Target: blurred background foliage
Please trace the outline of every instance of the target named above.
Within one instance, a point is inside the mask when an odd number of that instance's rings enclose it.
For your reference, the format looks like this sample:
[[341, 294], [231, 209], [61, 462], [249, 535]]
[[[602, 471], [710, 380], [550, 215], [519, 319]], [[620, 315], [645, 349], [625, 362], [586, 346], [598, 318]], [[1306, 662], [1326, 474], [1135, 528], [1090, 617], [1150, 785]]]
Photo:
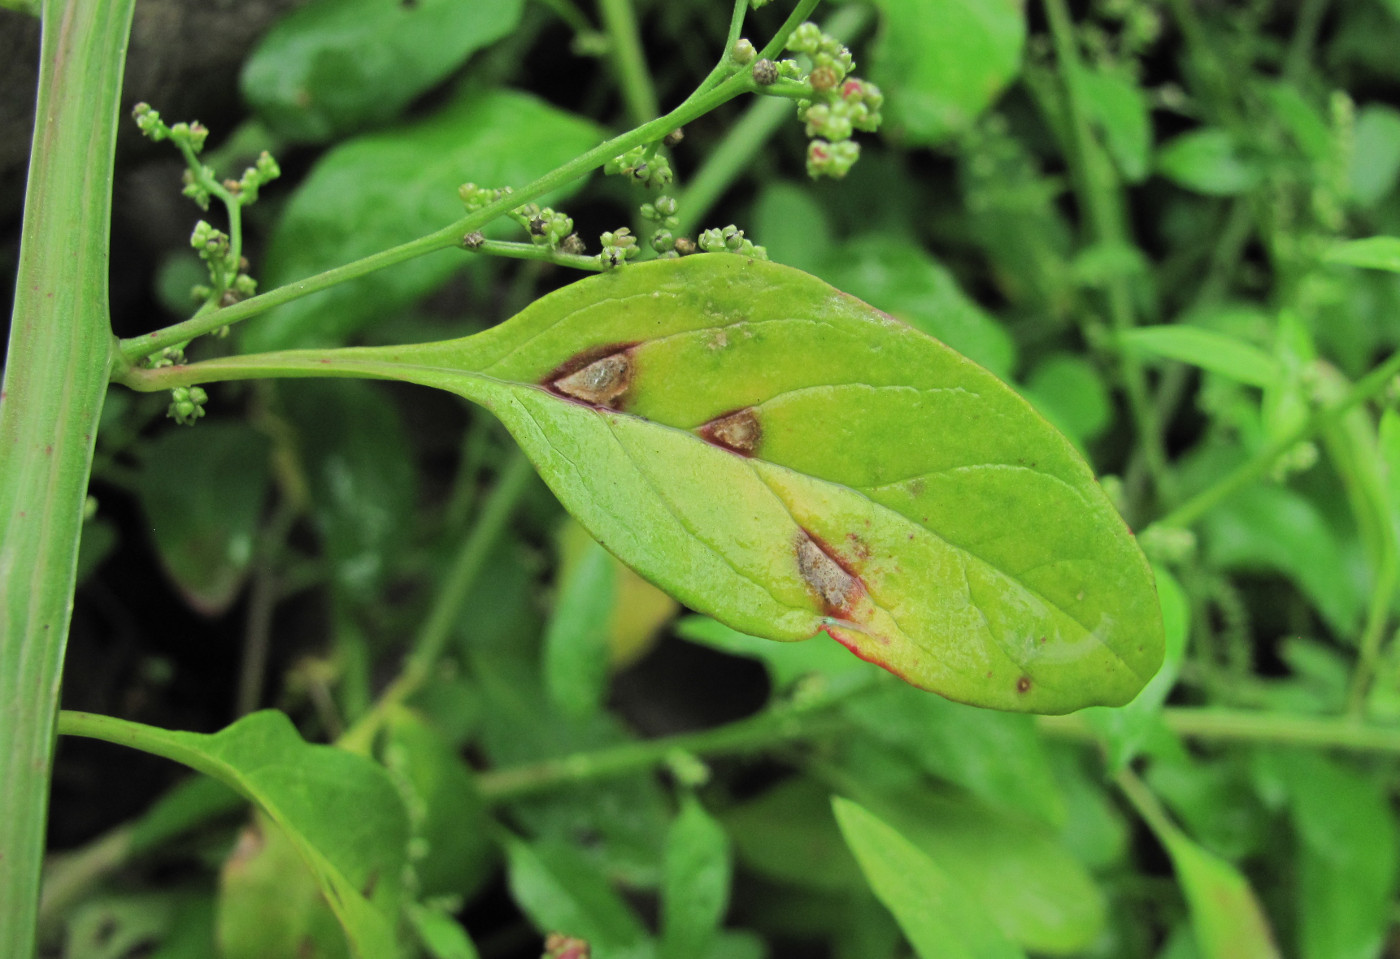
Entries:
[[[261, 705], [285, 710], [308, 741], [335, 740], [370, 713], [416, 635], [445, 629], [448, 650], [365, 743], [376, 773], [345, 771], [346, 789], [386, 774], [399, 800], [362, 799], [373, 835], [315, 837], [332, 811], [258, 815], [210, 780], [182, 780], [173, 765], [85, 740], [63, 740], [56, 772], [44, 931], [49, 955], [69, 957], [338, 956], [348, 947], [299, 851], [339, 845], [325, 867], [428, 955], [535, 956], [551, 930], [588, 940], [597, 958], [1042, 956], [1357, 959], [1395, 954], [1400, 645], [1395, 643], [1400, 452], [1392, 389], [1289, 438], [1393, 352], [1400, 340], [1400, 276], [1346, 263], [1342, 239], [1400, 233], [1400, 5], [1393, 1], [876, 0], [822, 5], [817, 19], [847, 41], [887, 98], [887, 124], [844, 182], [809, 182], [790, 104], [738, 101], [696, 123], [673, 153], [682, 220], [692, 228], [735, 222], [771, 253], [942, 339], [1018, 388], [1086, 453], [1153, 558], [1168, 632], [1168, 665], [1132, 706], [1046, 720], [974, 710], [889, 682], [824, 638], [793, 646], [763, 643], [683, 611], [614, 561], [566, 518], [489, 417], [439, 393], [368, 382], [268, 382], [214, 387], [210, 418], [189, 433], [163, 420], [165, 398], [113, 392], [100, 435], [63, 704], [174, 729], [212, 733]], [[720, 55], [727, 18], [711, 4], [341, 0], [237, 5], [141, 2], [127, 97], [212, 127], [210, 164], [230, 173], [270, 148], [286, 173], [248, 213], [246, 250], [264, 290], [427, 233], [460, 215], [457, 184], [519, 185], [686, 95]], [[558, 268], [446, 251], [292, 303], [197, 348], [201, 352], [428, 340], [485, 329], [574, 277]], [[179, 196], [179, 159], [134, 140], [119, 150], [112, 322], [126, 336], [184, 318], [200, 271], [185, 242], [196, 214]], [[640, 190], [599, 177], [555, 198], [587, 238], [635, 222]], [[0, 10], [6, 129], [22, 128], [33, 81], [17, 75], [34, 23]], [[239, 748], [319, 769], [281, 730], [239, 726], [208, 746], [237, 770]], [[0, 154], [0, 277], [14, 273], [21, 159]], [[1227, 496], [1213, 495], [1237, 467], [1265, 456], [1273, 467]], [[751, 15], [746, 34], [761, 43], [787, 13], [782, 1]]]

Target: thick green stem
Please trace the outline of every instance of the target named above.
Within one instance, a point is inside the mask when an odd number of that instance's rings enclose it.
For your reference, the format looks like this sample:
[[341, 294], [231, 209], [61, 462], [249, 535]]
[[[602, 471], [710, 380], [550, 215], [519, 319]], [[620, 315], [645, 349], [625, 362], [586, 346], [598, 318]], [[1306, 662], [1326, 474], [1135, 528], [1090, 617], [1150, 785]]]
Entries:
[[76, 573], [77, 550], [97, 425], [113, 355], [107, 303], [112, 167], [123, 65], [134, 0], [47, 0], [43, 5], [40, 80], [11, 331], [0, 403], [0, 745], [0, 955], [25, 959], [33, 954], [56, 711]]
[[[1249, 742], [1305, 747], [1344, 749], [1351, 751], [1400, 755], [1400, 729], [1370, 725], [1346, 717], [1322, 717], [1208, 708], [1167, 708], [1162, 713], [1164, 724], [1179, 736], [1202, 741], [1238, 743]], [[1093, 741], [1099, 735], [1079, 714], [1038, 717], [1037, 726], [1047, 736]]]

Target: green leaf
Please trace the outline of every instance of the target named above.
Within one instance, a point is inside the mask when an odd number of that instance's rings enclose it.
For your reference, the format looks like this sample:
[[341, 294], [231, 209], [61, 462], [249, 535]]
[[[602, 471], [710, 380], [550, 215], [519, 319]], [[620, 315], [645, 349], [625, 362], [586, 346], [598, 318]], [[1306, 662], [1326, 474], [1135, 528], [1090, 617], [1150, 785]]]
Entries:
[[988, 712], [918, 694], [909, 687], [892, 687], [856, 698], [844, 709], [858, 731], [895, 749], [930, 774], [957, 785], [993, 805], [1020, 810], [1052, 824], [1064, 820], [1065, 808], [1031, 717]]
[[296, 446], [309, 484], [311, 510], [337, 583], [347, 599], [367, 604], [380, 600], [379, 587], [408, 544], [417, 497], [413, 451], [407, 439], [408, 432], [394, 405], [368, 384], [345, 381], [306, 381], [285, 386], [279, 394], [296, 431]]
[[1374, 103], [1361, 108], [1357, 114], [1354, 132], [1354, 144], [1350, 160], [1348, 179], [1353, 201], [1360, 207], [1368, 207], [1376, 204], [1393, 190], [1400, 175], [1400, 111], [1386, 104]]
[[[493, 187], [524, 184], [591, 147], [604, 138], [602, 129], [524, 94], [503, 91], [465, 92], [425, 120], [351, 140], [326, 152], [291, 199], [270, 240], [263, 284], [267, 289], [289, 283], [431, 233], [463, 215], [456, 188], [466, 180]], [[246, 326], [241, 333], [246, 348], [264, 350], [291, 346], [338, 345], [372, 321], [400, 309], [438, 286], [466, 263], [462, 251], [445, 251], [395, 265], [288, 304]]]
[[716, 939], [729, 899], [731, 868], [729, 844], [724, 829], [705, 810], [693, 795], [687, 794], [667, 836], [661, 905], [661, 943], [658, 954], [669, 959], [700, 959]]
[[728, 811], [724, 817], [724, 826], [733, 840], [737, 857], [749, 870], [769, 880], [831, 894], [845, 901], [863, 884], [857, 864], [851, 857], [833, 824], [829, 792], [809, 779], [799, 777], [787, 780], [758, 797]]
[[1305, 959], [1363, 959], [1381, 954], [1390, 924], [1390, 907], [1397, 885], [1397, 826], [1385, 792], [1373, 778], [1364, 777], [1321, 754], [1290, 750], [1276, 752], [1271, 758], [1287, 786], [1301, 849], [1298, 864], [1299, 955]]
[[840, 829], [878, 898], [891, 910], [920, 959], [1012, 959], [1025, 955], [1001, 933], [987, 912], [961, 886], [920, 849], [887, 824], [856, 803], [834, 796], [832, 804]]
[[201, 422], [197, 429], [169, 429], [146, 444], [136, 486], [163, 568], [195, 608], [210, 615], [221, 611], [233, 603], [252, 559], [258, 525], [269, 486], [268, 443], [265, 437], [239, 423]]
[[827, 261], [832, 243], [832, 228], [825, 211], [808, 188], [787, 182], [779, 182], [767, 186], [758, 197], [751, 219], [752, 234], [768, 251], [772, 260], [810, 272], [818, 272], [822, 264]]
[[1021, 0], [878, 0], [882, 16], [881, 29], [872, 51], [871, 79], [885, 88], [889, 97], [885, 108], [887, 133], [911, 145], [931, 146], [968, 127], [1018, 74], [1026, 33], [1025, 7]]
[[1363, 239], [1341, 242], [1332, 247], [1324, 256], [1324, 262], [1400, 273], [1400, 237], [1376, 236]]
[[1080, 98], [1085, 105], [1093, 122], [1102, 130], [1105, 145], [1124, 179], [1131, 183], [1141, 182], [1148, 174], [1152, 137], [1149, 103], [1142, 89], [1133, 78], [1125, 73], [1101, 67], [1074, 72], [1075, 80], [1079, 87]]
[[1089, 871], [1064, 848], [1052, 829], [1042, 822], [959, 795], [938, 793], [917, 782], [909, 788], [877, 791], [861, 788], [856, 796], [938, 864], [940, 868], [983, 907], [1008, 939], [1033, 952], [1055, 955], [1075, 955], [1087, 949], [1104, 929], [1106, 914], [1104, 899]]
[[1147, 808], [1138, 800], [1139, 810], [1167, 850], [1186, 898], [1202, 959], [1281, 959], [1262, 909], [1247, 881], [1231, 864], [1201, 848], [1167, 818], [1149, 797], [1152, 806]]
[[420, 941], [432, 959], [478, 959], [478, 951], [466, 932], [456, 920], [438, 909], [411, 902], [408, 908], [407, 915]]
[[1042, 359], [1031, 372], [1025, 382], [1024, 394], [1051, 423], [1077, 442], [1081, 447], [1097, 438], [1111, 423], [1113, 413], [1110, 397], [1099, 370], [1087, 358], [1067, 353], [1054, 353]]
[[171, 731], [115, 719], [77, 714], [84, 722], [71, 732], [94, 736], [166, 757], [215, 778], [257, 804], [285, 836], [310, 871], [342, 927], [354, 955], [362, 959], [391, 959], [399, 954], [395, 934], [409, 832], [407, 817], [399, 796], [382, 767], [363, 757], [332, 747], [304, 743], [284, 713], [268, 709], [250, 715], [214, 735]]
[[302, 859], [295, 843], [263, 815], [243, 830], [220, 875], [220, 891], [215, 927], [220, 959], [343, 959], [347, 954], [346, 941], [314, 875]]
[[591, 540], [558, 583], [554, 611], [546, 629], [544, 643], [544, 679], [551, 699], [565, 715], [579, 716], [599, 713], [606, 692], [610, 658], [609, 626], [615, 606], [618, 583], [613, 557]]
[[945, 346], [800, 272], [736, 256], [708, 255], [643, 264], [583, 281], [543, 298], [512, 320], [472, 338], [438, 343], [224, 361], [241, 367], [394, 378], [447, 389], [482, 404], [503, 420], [562, 502], [603, 546], [686, 604], [743, 631], [786, 642], [824, 633], [913, 683], [959, 701], [1017, 711], [1058, 712], [1129, 701], [1160, 666], [1162, 626], [1148, 566], [1110, 502], [1072, 446], [1005, 385]]
[[1162, 146], [1157, 155], [1157, 169], [1165, 176], [1188, 190], [1207, 195], [1226, 196], [1243, 193], [1257, 182], [1259, 175], [1257, 168], [1244, 156], [1236, 140], [1225, 129], [1205, 128], [1179, 135]]
[[529, 844], [510, 836], [505, 843], [509, 872], [509, 886], [515, 900], [541, 933], [556, 932], [587, 940], [596, 954], [618, 958], [639, 955], [647, 946], [647, 936], [639, 919], [599, 872], [569, 844], [548, 842]]
[[1269, 570], [1279, 572], [1295, 582], [1339, 636], [1353, 633], [1365, 605], [1364, 585], [1353, 576], [1335, 532], [1314, 502], [1291, 489], [1274, 486], [1256, 486], [1240, 491], [1207, 515], [1202, 525], [1206, 556], [1217, 569]]
[[466, 896], [478, 890], [486, 882], [498, 861], [491, 833], [493, 825], [466, 765], [440, 733], [412, 711], [398, 710], [388, 723], [385, 762], [398, 778], [409, 808], [413, 810], [413, 836], [424, 851], [413, 863], [421, 897], [449, 895]]
[[320, 141], [396, 117], [414, 98], [442, 80], [470, 55], [512, 32], [520, 20], [524, 0], [463, 4], [450, 0], [417, 0], [407, 3], [373, 0], [315, 0], [283, 17], [265, 34], [245, 64], [240, 80], [243, 94], [264, 121], [282, 138]]
[[1135, 328], [1121, 333], [1118, 340], [1127, 351], [1141, 357], [1158, 357], [1181, 361], [1228, 377], [1242, 383], [1263, 388], [1275, 385], [1285, 377], [1280, 364], [1266, 352], [1239, 338], [1212, 330], [1187, 325], [1173, 324]]

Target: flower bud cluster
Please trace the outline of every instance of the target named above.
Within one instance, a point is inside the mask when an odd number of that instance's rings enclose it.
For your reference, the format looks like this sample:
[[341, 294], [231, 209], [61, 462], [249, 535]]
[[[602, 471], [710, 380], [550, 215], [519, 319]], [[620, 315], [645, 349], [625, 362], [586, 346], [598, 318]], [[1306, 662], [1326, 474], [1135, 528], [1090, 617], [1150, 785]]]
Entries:
[[649, 188], [664, 188], [674, 180], [674, 174], [669, 161], [665, 156], [655, 151], [653, 147], [644, 145], [636, 147], [624, 154], [606, 162], [604, 166], [604, 173], [610, 175], [625, 175]]
[[[798, 101], [798, 115], [810, 140], [807, 158], [808, 174], [815, 178], [822, 176], [843, 177], [859, 157], [860, 146], [851, 139], [855, 132], [875, 132], [882, 121], [883, 94], [876, 85], [853, 75], [854, 60], [848, 49], [813, 23], [807, 22], [798, 26], [788, 38], [787, 49], [805, 57], [811, 66], [804, 78], [811, 95]], [[776, 65], [780, 76], [789, 77], [798, 68], [795, 60], [783, 60]]]
[[603, 233], [600, 238], [603, 249], [598, 258], [604, 270], [611, 270], [623, 266], [627, 260], [635, 258], [640, 253], [636, 238], [627, 227], [621, 227], [616, 230]]
[[731, 224], [721, 229], [714, 228], [703, 231], [697, 241], [699, 248], [707, 252], [730, 252], [765, 260], [767, 257], [766, 248], [754, 244], [744, 236], [744, 231]]
[[571, 217], [547, 207], [541, 208], [536, 204], [530, 203], [511, 211], [510, 216], [523, 226], [529, 234], [533, 243], [540, 246], [557, 247], [574, 232], [574, 224]]
[[180, 425], [191, 425], [206, 414], [205, 405], [208, 400], [208, 395], [200, 386], [176, 387], [171, 392], [172, 399], [166, 414]]

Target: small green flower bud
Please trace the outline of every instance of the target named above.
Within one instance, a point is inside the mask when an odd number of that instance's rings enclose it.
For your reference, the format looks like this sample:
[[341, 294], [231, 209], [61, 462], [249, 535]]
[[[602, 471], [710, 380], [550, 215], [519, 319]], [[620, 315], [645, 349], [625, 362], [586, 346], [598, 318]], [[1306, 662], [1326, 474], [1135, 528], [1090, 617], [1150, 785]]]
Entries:
[[814, 68], [809, 76], [809, 82], [814, 92], [821, 94], [833, 90], [840, 81], [841, 77], [836, 69], [828, 64]]
[[659, 253], [671, 252], [675, 247], [676, 241], [674, 236], [670, 230], [660, 229], [653, 234], [650, 241], [652, 248]]
[[769, 86], [776, 82], [779, 75], [777, 65], [771, 60], [765, 58], [753, 63], [752, 73], [754, 81], [761, 86]]
[[786, 44], [786, 49], [795, 52], [815, 53], [820, 47], [823, 37], [822, 31], [816, 23], [809, 21], [798, 26], [789, 37]]
[[747, 65], [753, 62], [757, 55], [757, 51], [752, 42], [745, 38], [741, 38], [736, 43], [732, 52], [733, 59], [741, 65]]
[[661, 195], [654, 202], [654, 208], [662, 217], [670, 217], [676, 215], [678, 208], [678, 202], [674, 197], [667, 195]]
[[801, 80], [803, 74], [802, 68], [798, 61], [791, 59], [784, 59], [777, 62], [779, 74], [781, 78]]

